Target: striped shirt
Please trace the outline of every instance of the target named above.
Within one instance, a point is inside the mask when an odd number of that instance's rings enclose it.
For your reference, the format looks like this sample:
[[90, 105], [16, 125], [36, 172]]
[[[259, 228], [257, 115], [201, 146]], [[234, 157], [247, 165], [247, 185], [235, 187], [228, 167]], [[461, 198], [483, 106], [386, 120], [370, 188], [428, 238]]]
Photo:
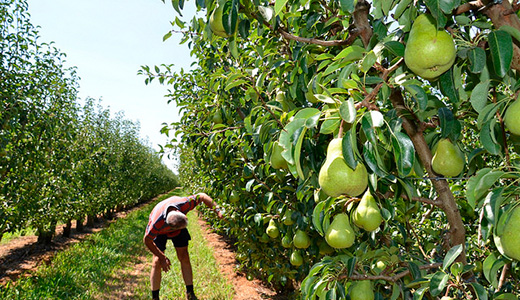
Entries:
[[166, 216], [169, 208], [173, 207], [182, 213], [186, 214], [200, 204], [201, 200], [199, 195], [193, 195], [186, 197], [182, 197], [174, 196], [164, 200], [157, 204], [152, 211], [149, 217], [149, 222], [146, 228], [145, 238], [153, 240], [157, 235], [166, 235], [171, 238], [177, 236], [180, 232], [180, 230], [171, 231], [170, 226], [166, 222]]

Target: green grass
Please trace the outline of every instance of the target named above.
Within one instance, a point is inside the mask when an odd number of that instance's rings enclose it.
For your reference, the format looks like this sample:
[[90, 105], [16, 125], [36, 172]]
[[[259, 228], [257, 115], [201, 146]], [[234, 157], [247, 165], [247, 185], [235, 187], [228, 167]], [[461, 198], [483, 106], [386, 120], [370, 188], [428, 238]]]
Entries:
[[32, 228], [33, 227], [28, 227], [21, 231], [11, 232], [6, 233], [2, 236], [2, 240], [0, 241], [0, 245], [5, 244], [7, 244], [12, 240], [22, 236], [28, 235], [32, 235], [36, 234], [36, 229]]
[[[150, 299], [149, 274], [152, 254], [147, 250], [142, 241], [144, 230], [148, 221], [148, 216], [155, 202], [137, 211], [132, 212], [124, 219], [119, 219], [107, 228], [91, 236], [85, 241], [76, 244], [64, 251], [57, 254], [49, 265], [42, 266], [30, 277], [24, 278], [0, 288], [0, 299], [19, 300], [60, 299], [115, 299], [109, 296], [121, 288], [122, 281], [145, 256], [146, 266], [143, 270], [144, 274], [137, 274], [134, 283], [132, 299]], [[190, 255], [194, 272], [194, 281], [195, 289], [199, 299], [233, 299], [233, 286], [223, 278], [219, 272], [211, 250], [203, 239], [201, 229], [196, 220], [196, 216], [193, 212], [188, 214], [190, 221], [189, 229], [192, 239], [190, 246]], [[172, 268], [167, 274], [163, 274], [163, 279], [161, 293], [161, 299], [183, 299], [185, 287], [182, 278], [178, 261], [174, 249], [169, 242], [167, 252], [172, 262]]]

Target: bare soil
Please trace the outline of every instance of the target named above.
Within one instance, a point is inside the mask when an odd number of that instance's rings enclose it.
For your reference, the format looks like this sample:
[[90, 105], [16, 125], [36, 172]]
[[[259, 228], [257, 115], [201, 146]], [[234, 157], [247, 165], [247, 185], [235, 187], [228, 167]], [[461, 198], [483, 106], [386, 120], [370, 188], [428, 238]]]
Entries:
[[[16, 280], [21, 276], [30, 276], [41, 264], [49, 262], [57, 252], [65, 249], [73, 243], [84, 240], [89, 234], [99, 231], [108, 225], [111, 221], [100, 219], [93, 228], [84, 228], [84, 232], [79, 233], [74, 230], [71, 231], [70, 237], [66, 238], [61, 236], [63, 225], [57, 228], [58, 235], [53, 240], [51, 245], [44, 245], [37, 243], [37, 236], [22, 236], [12, 240], [5, 244], [0, 245], [0, 285], [4, 285], [8, 282]], [[206, 222], [199, 218], [199, 223], [203, 229], [204, 234], [208, 243], [214, 250], [214, 255], [222, 274], [233, 284], [236, 293], [233, 300], [260, 300], [267, 299], [278, 300], [287, 299], [286, 296], [278, 294], [273, 290], [265, 286], [258, 280], [247, 280], [246, 275], [237, 271], [237, 262], [235, 256], [235, 250], [232, 241], [224, 236], [214, 233]], [[144, 280], [148, 280], [150, 258], [143, 255], [135, 260], [135, 265], [119, 272], [112, 282], [107, 283], [113, 292], [107, 294], [105, 299], [134, 299], [132, 291]], [[124, 218], [129, 211], [117, 213], [114, 219]], [[140, 205], [132, 209], [139, 209]]]

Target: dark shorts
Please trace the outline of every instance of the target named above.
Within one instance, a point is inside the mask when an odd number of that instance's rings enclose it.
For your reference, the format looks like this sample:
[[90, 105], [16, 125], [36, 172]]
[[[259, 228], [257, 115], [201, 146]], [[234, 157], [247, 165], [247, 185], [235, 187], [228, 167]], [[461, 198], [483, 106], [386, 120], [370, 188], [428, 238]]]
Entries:
[[179, 247], [187, 247], [189, 242], [191, 239], [188, 229], [184, 228], [180, 232], [177, 236], [170, 238], [165, 235], [158, 235], [154, 240], [155, 245], [162, 251], [164, 252], [166, 248], [167, 240], [171, 240], [174, 245], [174, 247], [178, 248]]

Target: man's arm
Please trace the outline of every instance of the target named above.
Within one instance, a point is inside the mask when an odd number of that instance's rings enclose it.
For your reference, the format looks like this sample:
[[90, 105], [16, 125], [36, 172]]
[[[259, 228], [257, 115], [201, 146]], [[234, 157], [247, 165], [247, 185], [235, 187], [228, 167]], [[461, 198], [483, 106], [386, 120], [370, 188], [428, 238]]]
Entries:
[[170, 268], [170, 264], [171, 264], [169, 260], [163, 252], [157, 247], [153, 241], [153, 239], [147, 238], [146, 234], [143, 239], [144, 244], [146, 245], [149, 250], [153, 253], [153, 255], [158, 257], [162, 268], [166, 273]]
[[213, 210], [217, 213], [218, 217], [222, 219], [223, 217], [223, 215], [221, 211], [215, 201], [213, 201], [213, 199], [205, 193], [199, 193], [198, 195], [202, 202], [209, 208]]

